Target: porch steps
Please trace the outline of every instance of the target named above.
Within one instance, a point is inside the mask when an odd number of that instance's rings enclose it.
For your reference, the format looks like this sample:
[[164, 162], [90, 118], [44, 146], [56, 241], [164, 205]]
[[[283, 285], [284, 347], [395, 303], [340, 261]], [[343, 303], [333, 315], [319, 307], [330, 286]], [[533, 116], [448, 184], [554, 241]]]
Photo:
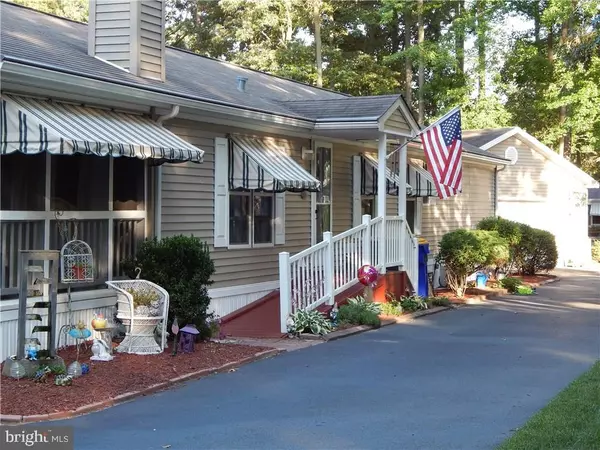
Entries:
[[[221, 330], [226, 336], [260, 338], [279, 338], [284, 336], [280, 329], [280, 299], [279, 290], [275, 290], [250, 304], [221, 318]], [[391, 291], [398, 297], [411, 292], [411, 287], [405, 272], [397, 271], [390, 271], [379, 277], [374, 291], [374, 299], [378, 302], [386, 302], [386, 291]], [[345, 304], [348, 299], [362, 294], [364, 286], [358, 283], [335, 296], [335, 301], [339, 306]], [[327, 315], [333, 306], [327, 305], [320, 305], [317, 309]]]

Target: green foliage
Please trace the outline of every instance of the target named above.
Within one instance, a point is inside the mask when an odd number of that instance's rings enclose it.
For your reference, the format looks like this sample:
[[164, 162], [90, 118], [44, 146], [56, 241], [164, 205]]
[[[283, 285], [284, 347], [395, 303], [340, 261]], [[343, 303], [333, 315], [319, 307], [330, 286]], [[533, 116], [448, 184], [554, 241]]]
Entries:
[[164, 288], [169, 294], [169, 323], [177, 316], [180, 325], [193, 324], [199, 327], [205, 323], [210, 299], [208, 295], [207, 288], [212, 282], [211, 278], [215, 271], [214, 264], [211, 258], [208, 245], [195, 237], [181, 235], [164, 238], [160, 240], [154, 239], [143, 242], [133, 260], [123, 261], [123, 266], [126, 274], [134, 279], [136, 266], [141, 268], [141, 278], [155, 283]]
[[382, 315], [391, 316], [399, 316], [403, 314], [403, 310], [401, 305], [399, 301], [395, 301], [393, 302], [389, 302], [381, 304], [381, 313]]
[[558, 252], [554, 235], [547, 231], [534, 228], [524, 224], [520, 224], [521, 232], [522, 237], [515, 250], [515, 261], [520, 272], [525, 275], [533, 275], [542, 271], [546, 272], [555, 268], [558, 260]]
[[160, 298], [157, 292], [149, 289], [137, 289], [129, 288], [125, 290], [132, 295], [135, 309], [139, 306], [149, 306]]
[[525, 285], [521, 285], [517, 287], [516, 293], [520, 295], [532, 295], [533, 293], [534, 292], [532, 287]]
[[443, 296], [441, 297], [428, 297], [427, 299], [427, 303], [431, 305], [432, 307], [449, 306], [452, 304], [449, 298]]
[[489, 217], [481, 220], [477, 225], [477, 229], [497, 232], [500, 237], [507, 241], [509, 252], [509, 258], [506, 265], [499, 265], [499, 268], [508, 271], [514, 266], [515, 255], [517, 247], [521, 240], [522, 232], [520, 224], [500, 217]]
[[365, 325], [375, 327], [379, 327], [381, 324], [378, 314], [369, 309], [364, 307], [364, 304], [356, 303], [348, 303], [348, 304], [341, 306], [339, 310], [339, 321], [343, 323], [358, 325]]
[[361, 296], [356, 297], [348, 299], [348, 304], [356, 307], [362, 309], [375, 313], [375, 314], [379, 314], [381, 310], [381, 304], [379, 303], [372, 302], [365, 300], [365, 298]]
[[413, 312], [428, 309], [428, 307], [425, 299], [417, 295], [412, 295], [410, 296], [405, 296], [401, 297], [400, 302], [401, 307], [404, 312]]
[[437, 257], [438, 262], [444, 264], [449, 287], [459, 298], [464, 295], [467, 282], [467, 277], [477, 271], [487, 267], [498, 266], [506, 263], [509, 255], [507, 242], [495, 231], [459, 229], [444, 235], [439, 244], [439, 251]]
[[600, 240], [597, 239], [592, 242], [592, 259], [597, 262], [600, 262]]
[[500, 285], [510, 293], [513, 294], [517, 292], [518, 288], [522, 283], [520, 279], [512, 277], [507, 277], [500, 280]]
[[331, 331], [332, 327], [330, 321], [322, 313], [317, 310], [299, 310], [290, 316], [291, 322], [288, 326], [288, 333], [292, 335], [298, 335], [301, 333], [309, 333], [317, 335], [324, 335]]

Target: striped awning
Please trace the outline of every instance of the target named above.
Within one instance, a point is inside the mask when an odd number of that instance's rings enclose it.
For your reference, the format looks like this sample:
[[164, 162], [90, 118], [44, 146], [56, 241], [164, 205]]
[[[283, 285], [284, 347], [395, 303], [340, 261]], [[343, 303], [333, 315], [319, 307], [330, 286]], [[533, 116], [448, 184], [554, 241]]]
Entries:
[[[378, 158], [372, 154], [367, 153], [363, 153], [361, 163], [361, 195], [377, 195], [378, 187]], [[398, 189], [400, 182], [398, 175], [392, 171], [389, 167], [386, 167], [386, 190], [388, 195], [398, 195]], [[407, 195], [409, 195], [412, 189], [410, 185], [406, 183]]]
[[0, 155], [18, 152], [29, 154], [44, 152], [63, 155], [86, 154], [102, 156], [131, 157], [142, 159], [154, 159], [160, 162], [181, 162], [185, 161], [202, 162], [204, 152], [188, 143], [150, 119], [136, 115], [70, 104], [10, 95], [2, 95], [0, 125]]
[[408, 160], [408, 182], [412, 188], [412, 192], [408, 195], [411, 197], [438, 197], [437, 191], [435, 185], [432, 175], [417, 162], [416, 161]]
[[590, 206], [590, 216], [600, 216], [600, 203], [591, 203]]
[[240, 136], [230, 136], [231, 143], [229, 157], [229, 184], [231, 190], [252, 190], [272, 192], [282, 192], [286, 191], [297, 192], [307, 191], [316, 192], [320, 190], [320, 182], [289, 156], [283, 149], [273, 142], [264, 140]]

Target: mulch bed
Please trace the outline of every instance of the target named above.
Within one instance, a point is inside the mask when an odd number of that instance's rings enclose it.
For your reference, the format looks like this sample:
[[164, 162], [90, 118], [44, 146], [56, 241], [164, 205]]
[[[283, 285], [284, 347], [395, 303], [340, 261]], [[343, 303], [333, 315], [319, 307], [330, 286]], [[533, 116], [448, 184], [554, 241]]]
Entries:
[[467, 288], [465, 295], [463, 298], [456, 297], [454, 293], [450, 289], [446, 288], [435, 288], [435, 297], [445, 297], [449, 299], [451, 303], [456, 304], [464, 304], [471, 300], [481, 300], [482, 296], [489, 295], [499, 291], [502, 292], [502, 290], [498, 289], [488, 289], [484, 290], [476, 288]]
[[[30, 379], [17, 380], [7, 377], [0, 378], [0, 413], [10, 415], [27, 415], [46, 414], [62, 411], [68, 411], [130, 392], [144, 389], [156, 384], [193, 372], [218, 367], [228, 363], [239, 361], [270, 348], [232, 344], [223, 344], [211, 342], [203, 342], [195, 344], [195, 352], [190, 354], [178, 354], [173, 358], [169, 349], [158, 355], [136, 355], [116, 353], [113, 361], [108, 362], [90, 361], [91, 349], [86, 350], [81, 346], [79, 362], [89, 364], [90, 372], [74, 380], [71, 386], [55, 386], [53, 378], [49, 379], [47, 383], [37, 383]], [[58, 352], [67, 366], [76, 358], [76, 347], [72, 346]]]
[[551, 279], [555, 279], [556, 277], [555, 275], [543, 274], [537, 274], [535, 275], [511, 275], [512, 277], [517, 278], [522, 280], [522, 282], [531, 286], [539, 286], [541, 282], [544, 282]]

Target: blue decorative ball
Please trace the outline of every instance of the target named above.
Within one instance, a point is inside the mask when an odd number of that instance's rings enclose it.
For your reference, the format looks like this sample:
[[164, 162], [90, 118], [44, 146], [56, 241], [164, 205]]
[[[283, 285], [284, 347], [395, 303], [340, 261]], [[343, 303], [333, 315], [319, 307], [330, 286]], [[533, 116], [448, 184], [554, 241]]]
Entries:
[[82, 365], [81, 363], [82, 375], [89, 373], [90, 368], [88, 364], [87, 363], [83, 363]]

